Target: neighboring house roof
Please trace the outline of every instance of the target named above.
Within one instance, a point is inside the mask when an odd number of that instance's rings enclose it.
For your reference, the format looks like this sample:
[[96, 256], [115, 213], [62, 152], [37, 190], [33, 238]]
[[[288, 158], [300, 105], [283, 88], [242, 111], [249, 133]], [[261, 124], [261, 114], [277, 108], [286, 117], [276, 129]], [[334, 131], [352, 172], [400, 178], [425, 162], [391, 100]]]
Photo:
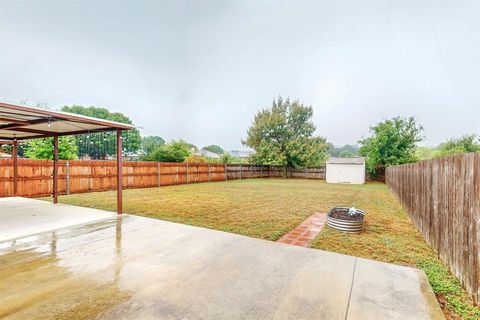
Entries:
[[202, 149], [197, 153], [200, 155], [204, 157], [211, 158], [220, 158], [220, 155], [216, 153], [210, 151], [208, 150]]
[[231, 156], [238, 158], [247, 158], [253, 154], [255, 152], [251, 151], [248, 151], [232, 150], [228, 152]]
[[344, 158], [330, 157], [327, 161], [326, 163], [329, 164], [359, 164], [361, 165], [365, 163], [365, 159], [362, 157]]

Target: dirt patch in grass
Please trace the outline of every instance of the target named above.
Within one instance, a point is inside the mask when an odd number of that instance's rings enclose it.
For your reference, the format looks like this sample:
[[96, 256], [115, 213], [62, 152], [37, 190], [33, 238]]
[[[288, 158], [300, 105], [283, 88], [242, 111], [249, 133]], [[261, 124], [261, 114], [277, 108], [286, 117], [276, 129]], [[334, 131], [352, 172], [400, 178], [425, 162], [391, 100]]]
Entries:
[[[314, 212], [327, 212], [334, 207], [355, 207], [365, 211], [365, 230], [360, 234], [346, 234], [326, 227], [309, 246], [315, 248], [408, 266], [414, 266], [424, 270], [440, 302], [444, 301], [444, 309], [446, 316], [451, 318], [480, 319], [480, 308], [474, 307], [472, 301], [461, 287], [458, 282], [437, 258], [435, 254], [425, 242], [397, 201], [383, 183], [370, 183], [362, 186], [354, 185], [333, 185], [317, 180], [291, 179], [248, 179], [214, 183], [207, 183], [145, 189], [124, 190], [124, 211], [128, 213], [225, 231], [268, 240], [276, 240], [293, 229]], [[116, 207], [116, 192], [112, 191], [64, 196], [60, 196], [60, 202], [114, 211]]]

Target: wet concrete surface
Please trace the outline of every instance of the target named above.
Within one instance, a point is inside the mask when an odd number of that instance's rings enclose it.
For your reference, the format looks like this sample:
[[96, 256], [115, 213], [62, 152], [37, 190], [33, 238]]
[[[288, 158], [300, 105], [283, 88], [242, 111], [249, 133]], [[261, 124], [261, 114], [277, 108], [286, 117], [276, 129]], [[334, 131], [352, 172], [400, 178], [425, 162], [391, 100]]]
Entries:
[[54, 204], [50, 202], [20, 197], [7, 197], [5, 198], [0, 198], [0, 241], [4, 241], [39, 233], [81, 224], [89, 223], [110, 217], [115, 216], [115, 213], [106, 211], [62, 204]]
[[140, 217], [125, 215], [0, 243], [0, 319], [400, 319], [443, 319], [443, 315], [423, 273], [419, 270], [386, 264], [323, 251], [292, 246], [211, 230]]

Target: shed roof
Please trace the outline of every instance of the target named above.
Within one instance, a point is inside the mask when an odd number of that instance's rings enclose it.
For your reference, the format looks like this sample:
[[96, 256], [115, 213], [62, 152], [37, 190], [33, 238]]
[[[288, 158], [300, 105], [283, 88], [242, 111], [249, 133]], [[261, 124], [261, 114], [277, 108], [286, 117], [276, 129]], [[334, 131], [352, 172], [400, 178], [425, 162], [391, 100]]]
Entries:
[[81, 115], [58, 111], [54, 111], [41, 108], [0, 101], [0, 139], [12, 140], [16, 139], [21, 140], [26, 139], [78, 134], [93, 132], [112, 131], [119, 129], [126, 130], [135, 129], [133, 125], [95, 118]]
[[329, 164], [356, 164], [363, 165], [365, 162], [365, 158], [363, 157], [356, 157], [346, 158], [330, 157], [327, 161], [326, 163]]

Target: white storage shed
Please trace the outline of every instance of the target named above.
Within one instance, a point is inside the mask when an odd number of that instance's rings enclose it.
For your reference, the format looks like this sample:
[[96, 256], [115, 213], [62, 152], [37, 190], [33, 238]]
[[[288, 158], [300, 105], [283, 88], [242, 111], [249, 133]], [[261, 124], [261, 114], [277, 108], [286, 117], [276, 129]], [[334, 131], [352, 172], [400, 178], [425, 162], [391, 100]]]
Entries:
[[326, 183], [331, 183], [361, 184], [365, 184], [365, 159], [361, 157], [349, 158], [336, 158], [332, 157], [327, 160], [326, 165]]

